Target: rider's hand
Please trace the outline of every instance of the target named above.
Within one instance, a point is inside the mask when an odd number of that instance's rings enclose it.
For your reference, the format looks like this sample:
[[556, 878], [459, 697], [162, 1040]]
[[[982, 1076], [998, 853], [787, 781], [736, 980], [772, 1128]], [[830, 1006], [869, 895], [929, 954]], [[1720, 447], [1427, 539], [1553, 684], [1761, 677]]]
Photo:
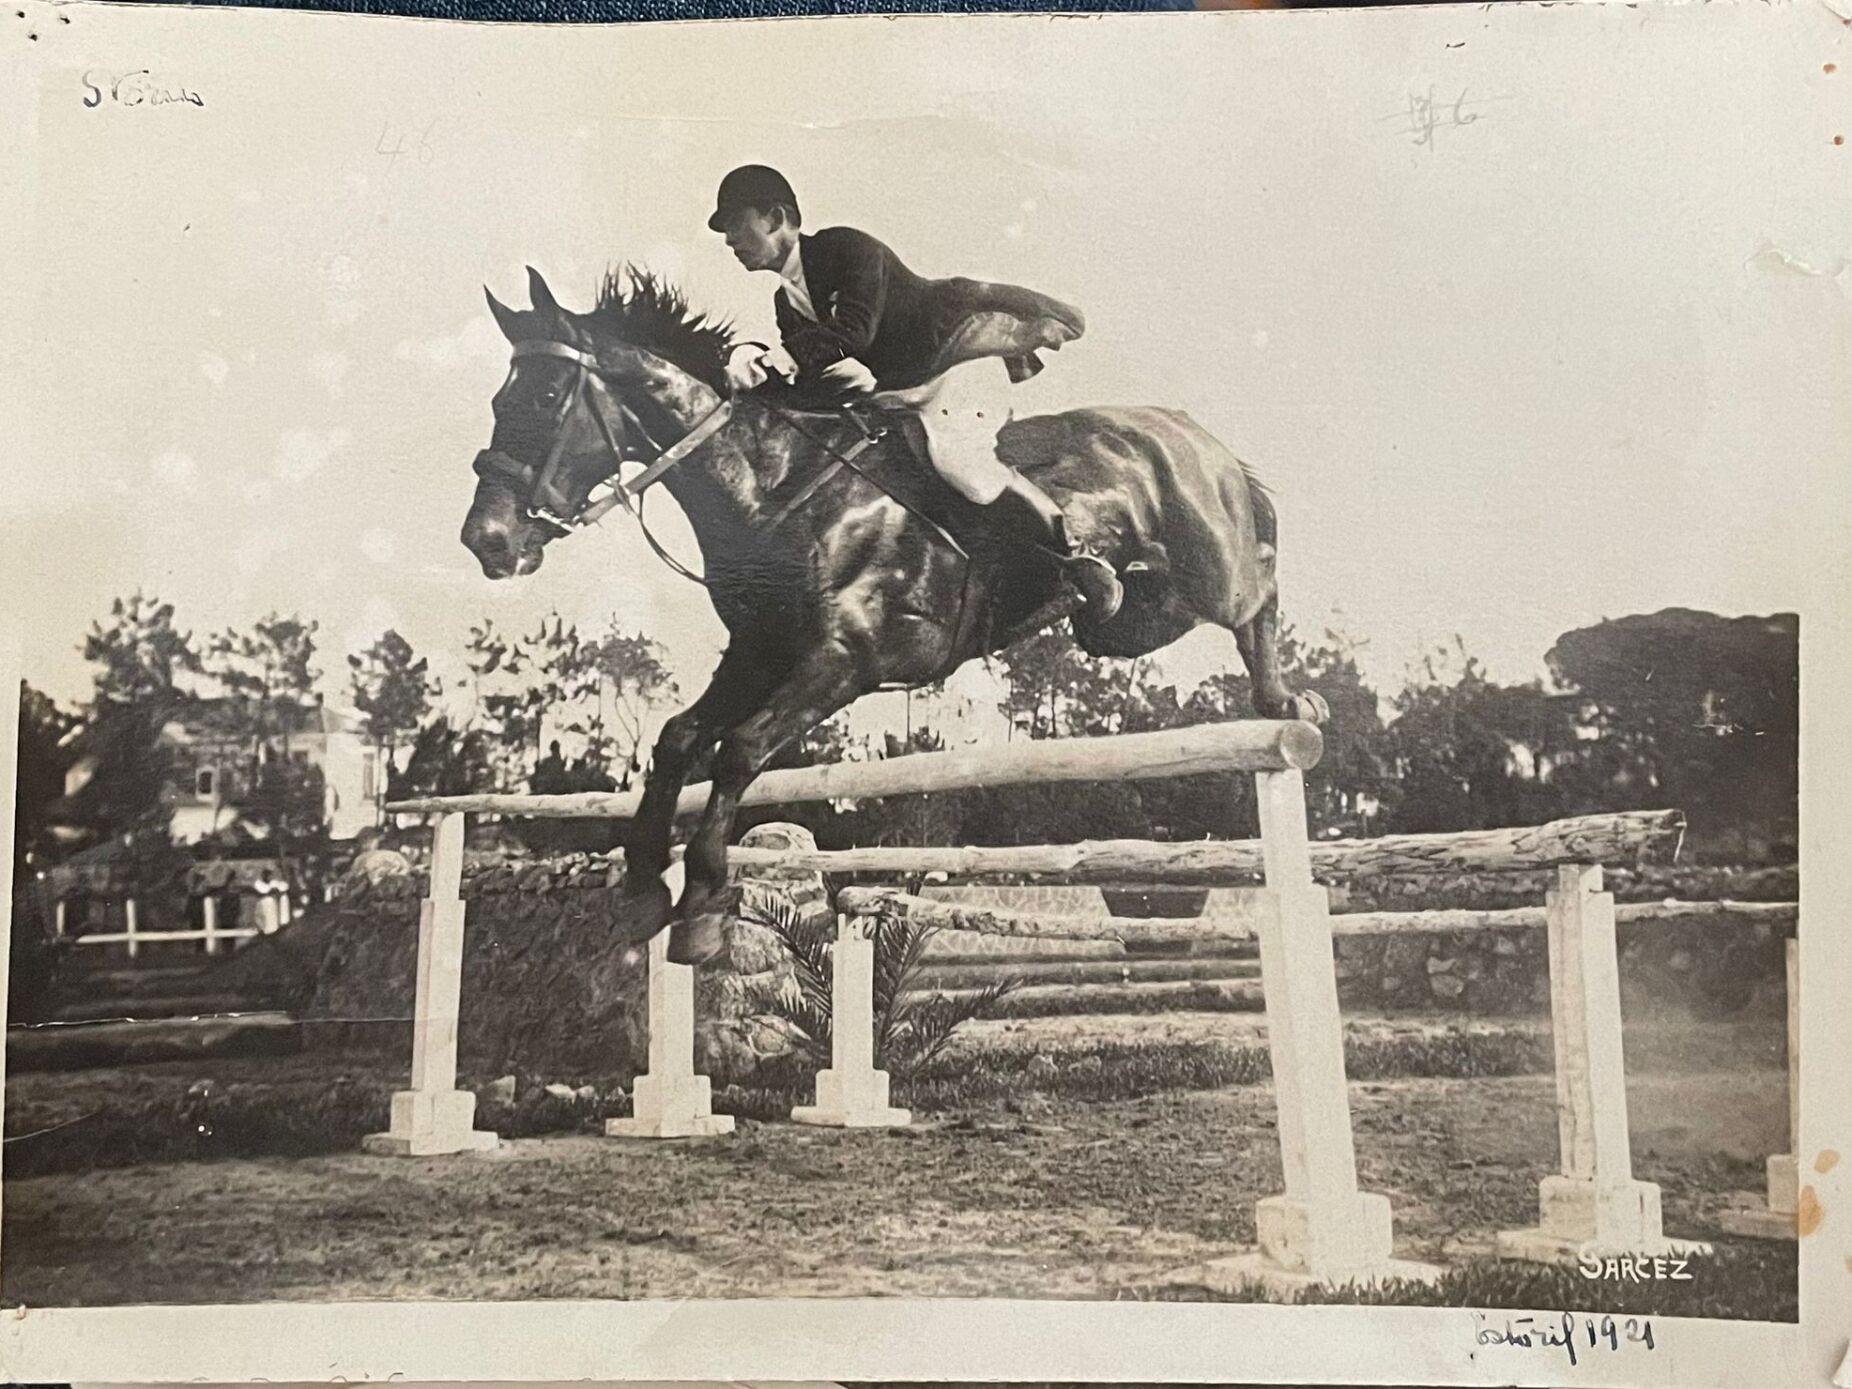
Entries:
[[765, 382], [769, 373], [769, 354], [762, 353], [755, 356], [737, 355], [728, 363], [726, 376], [729, 389], [736, 393], [752, 390]]
[[873, 391], [875, 384], [875, 379], [871, 371], [861, 362], [852, 358], [845, 358], [830, 365], [815, 373], [815, 380], [834, 388], [862, 392]]

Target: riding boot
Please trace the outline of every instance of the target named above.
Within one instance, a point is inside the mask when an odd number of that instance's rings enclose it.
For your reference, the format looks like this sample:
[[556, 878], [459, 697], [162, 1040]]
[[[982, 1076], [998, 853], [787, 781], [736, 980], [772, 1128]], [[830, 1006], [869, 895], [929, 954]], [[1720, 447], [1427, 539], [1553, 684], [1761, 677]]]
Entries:
[[1074, 584], [1093, 616], [1102, 623], [1116, 614], [1123, 600], [1123, 588], [1115, 571], [1103, 560], [1087, 552], [1068, 534], [1065, 515], [1057, 503], [1029, 479], [1017, 472], [998, 501], [1010, 500], [1012, 512], [1026, 523], [1020, 527], [1029, 543], [1053, 552], [1062, 562], [1065, 576]]

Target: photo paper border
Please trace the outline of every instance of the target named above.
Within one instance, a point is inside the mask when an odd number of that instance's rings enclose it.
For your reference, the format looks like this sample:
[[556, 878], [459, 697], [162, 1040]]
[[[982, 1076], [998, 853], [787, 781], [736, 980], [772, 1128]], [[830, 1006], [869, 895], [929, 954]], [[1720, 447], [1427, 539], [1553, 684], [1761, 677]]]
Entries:
[[[1802, 937], [1801, 1173], [1819, 1217], [1800, 1245], [1800, 1325], [1654, 1317], [1657, 1345], [1565, 1364], [1561, 1353], [1480, 1345], [1481, 1327], [1513, 1313], [1453, 1309], [930, 1300], [763, 1300], [746, 1302], [274, 1304], [98, 1309], [10, 1308], [0, 1320], [0, 1373], [13, 1382], [53, 1381], [477, 1379], [555, 1381], [580, 1379], [1298, 1381], [1443, 1384], [1721, 1386], [1828, 1383], [1852, 1333], [1852, 1191], [1832, 1155], [1852, 1153], [1852, 1112], [1841, 1077], [1852, 1075], [1852, 1037], [1843, 1005], [1852, 984], [1852, 934], [1838, 927], [1843, 903], [1852, 900], [1852, 860], [1842, 841], [1852, 822], [1852, 743], [1843, 711], [1852, 707], [1852, 570], [1847, 558], [1848, 492], [1830, 477], [1796, 487], [1795, 525], [1817, 557], [1813, 584], [1796, 605], [1802, 616], [1802, 912], [1815, 926]], [[430, 21], [82, 3], [63, 6], [92, 32], [180, 52], [203, 40], [234, 59], [241, 43], [297, 25], [304, 40], [343, 41], [361, 24], [432, 25]], [[1148, 24], [1334, 24], [1395, 54], [1404, 17], [1380, 11], [1300, 11], [1094, 17], [1104, 43], [1125, 41]], [[1682, 22], [1742, 41], [1732, 13], [1753, 10], [1771, 38], [1801, 32], [1844, 50], [1849, 20], [1814, 0], [1765, 4], [1683, 4]], [[12, 245], [30, 245], [35, 88], [47, 71], [9, 35], [5, 108], [27, 195], [1, 214]], [[1497, 26], [1533, 4], [1456, 10], [1461, 26]], [[11, 823], [16, 735], [4, 731], [4, 818]], [[897, 22], [965, 25], [1049, 22], [1045, 19], [937, 16]], [[741, 22], [883, 27], [887, 19], [792, 19]], [[1586, 33], [1603, 41], [1603, 4], [1587, 7]], [[17, 647], [5, 679], [16, 689]]]

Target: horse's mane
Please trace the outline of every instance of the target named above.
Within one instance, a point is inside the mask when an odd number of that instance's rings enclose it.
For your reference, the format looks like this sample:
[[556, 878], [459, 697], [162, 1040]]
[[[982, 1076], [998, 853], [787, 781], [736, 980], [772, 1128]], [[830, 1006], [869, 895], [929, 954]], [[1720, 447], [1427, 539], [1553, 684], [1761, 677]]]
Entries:
[[[737, 342], [731, 322], [717, 322], [691, 309], [683, 292], [652, 273], [628, 264], [606, 272], [594, 308], [579, 320], [595, 334], [611, 336], [666, 359], [726, 395], [726, 368]], [[749, 394], [752, 399], [793, 412], [831, 412], [864, 397], [859, 388], [827, 382], [791, 384], [775, 374]]]
[[628, 265], [606, 272], [595, 306], [581, 321], [596, 333], [607, 334], [666, 359], [722, 393], [726, 392], [725, 373], [734, 338], [732, 326], [692, 311], [682, 291], [647, 271]]

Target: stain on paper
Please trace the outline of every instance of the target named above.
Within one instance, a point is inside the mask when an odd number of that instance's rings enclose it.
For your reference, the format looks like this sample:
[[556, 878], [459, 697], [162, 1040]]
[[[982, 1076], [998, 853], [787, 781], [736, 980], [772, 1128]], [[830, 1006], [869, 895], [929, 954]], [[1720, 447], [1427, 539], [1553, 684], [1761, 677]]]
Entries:
[[1799, 1235], [1804, 1238], [1817, 1230], [1823, 1221], [1824, 1211], [1815, 1189], [1810, 1185], [1804, 1185], [1800, 1191], [1797, 1212], [1797, 1223]]

